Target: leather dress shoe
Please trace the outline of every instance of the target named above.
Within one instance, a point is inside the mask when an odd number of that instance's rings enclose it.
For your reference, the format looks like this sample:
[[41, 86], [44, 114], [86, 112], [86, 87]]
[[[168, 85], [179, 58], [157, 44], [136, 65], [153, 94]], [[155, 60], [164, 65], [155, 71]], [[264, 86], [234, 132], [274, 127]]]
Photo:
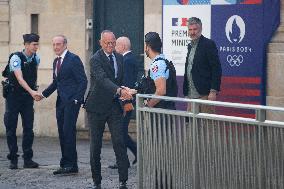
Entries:
[[94, 184], [94, 187], [91, 189], [101, 189], [101, 184]]
[[112, 165], [109, 165], [108, 168], [113, 169], [118, 169], [118, 165], [116, 164]]
[[13, 160], [10, 161], [9, 169], [18, 169], [18, 159], [15, 159]]
[[53, 172], [54, 175], [61, 174], [64, 168], [60, 167], [60, 168]]
[[64, 168], [60, 168], [52, 173], [55, 175], [66, 175], [77, 174], [78, 172], [78, 168], [71, 167], [68, 167]]
[[120, 189], [128, 189], [127, 186], [127, 182], [126, 181], [122, 181], [121, 183], [120, 181], [119, 188]]
[[22, 167], [27, 168], [38, 168], [39, 166], [39, 164], [30, 159], [28, 160], [24, 160], [24, 166]]

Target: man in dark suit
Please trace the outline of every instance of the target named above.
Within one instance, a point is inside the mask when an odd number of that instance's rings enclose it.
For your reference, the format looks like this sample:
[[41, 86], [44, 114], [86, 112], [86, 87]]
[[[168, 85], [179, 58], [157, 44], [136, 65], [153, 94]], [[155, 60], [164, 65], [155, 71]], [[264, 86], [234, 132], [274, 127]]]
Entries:
[[[216, 45], [213, 40], [206, 38], [202, 35], [202, 24], [200, 18], [193, 17], [188, 19], [188, 27], [189, 35], [192, 40], [190, 44], [188, 44], [188, 51], [186, 59], [183, 89], [184, 96], [191, 98], [209, 100], [216, 100], [217, 93], [220, 89], [222, 70]], [[201, 111], [209, 113], [214, 111], [213, 109], [207, 106], [201, 106]], [[190, 110], [190, 106], [188, 109]]]
[[113, 146], [117, 162], [120, 184], [119, 188], [123, 189], [127, 188], [126, 183], [128, 179], [128, 173], [129, 161], [127, 155], [126, 146], [123, 139], [123, 133], [121, 125], [122, 123], [122, 116], [123, 112], [119, 100], [119, 96], [123, 99], [131, 99], [132, 97], [130, 90], [122, 87], [123, 81], [123, 64], [122, 66], [123, 59], [122, 55], [114, 52], [116, 40], [115, 35], [110, 30], [104, 30], [101, 34], [100, 42], [101, 48], [92, 57], [90, 61], [90, 83], [91, 81], [90, 90], [85, 105], [87, 113], [88, 123], [90, 124], [91, 134], [91, 144], [90, 159], [92, 175], [95, 189], [101, 189], [101, 167], [100, 158], [102, 143], [102, 138], [106, 123], [107, 123], [111, 134]]
[[60, 161], [60, 168], [52, 173], [54, 174], [63, 174], [78, 173], [77, 155], [76, 146], [76, 124], [80, 107], [84, 100], [84, 96], [87, 86], [87, 79], [82, 62], [78, 56], [74, 54], [67, 50], [67, 41], [66, 37], [62, 35], [58, 35], [53, 38], [53, 48], [55, 53], [57, 57], [53, 63], [53, 81], [42, 93], [42, 97], [48, 98], [56, 89], [58, 94], [56, 104], [56, 115], [61, 149], [62, 157]]
[[[123, 68], [124, 70], [123, 85], [129, 88], [134, 88], [138, 73], [138, 62], [135, 57], [133, 53], [130, 49], [131, 49], [131, 43], [129, 39], [129, 38], [122, 36], [124, 37], [119, 37], [116, 41], [115, 51], [122, 55], [123, 55]], [[123, 119], [122, 123], [123, 135], [127, 149], [128, 147], [135, 157], [134, 162], [133, 160], [133, 165], [137, 163], [137, 145], [135, 141], [129, 136], [128, 131], [128, 127], [130, 120], [132, 112], [132, 110], [125, 112], [124, 113]], [[112, 169], [116, 169], [118, 168], [117, 164], [113, 164], [115, 165], [111, 165], [108, 167]]]

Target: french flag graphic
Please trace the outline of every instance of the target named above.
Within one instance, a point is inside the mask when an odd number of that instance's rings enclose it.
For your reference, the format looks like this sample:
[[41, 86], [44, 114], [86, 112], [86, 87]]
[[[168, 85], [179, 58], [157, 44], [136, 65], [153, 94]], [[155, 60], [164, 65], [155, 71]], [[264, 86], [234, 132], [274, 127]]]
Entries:
[[178, 3], [182, 5], [187, 5], [189, 2], [189, 0], [177, 0]]
[[178, 25], [179, 21], [178, 23], [178, 18], [172, 18], [172, 26], [178, 26], [179, 24]]

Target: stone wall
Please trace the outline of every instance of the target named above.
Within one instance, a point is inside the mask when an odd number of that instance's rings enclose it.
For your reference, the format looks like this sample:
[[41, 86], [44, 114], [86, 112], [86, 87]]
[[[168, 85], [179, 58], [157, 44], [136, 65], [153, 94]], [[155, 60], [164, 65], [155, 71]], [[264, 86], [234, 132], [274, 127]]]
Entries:
[[[284, 107], [284, 81], [283, 77], [284, 69], [284, 1], [282, 0], [281, 1], [281, 24], [268, 47], [268, 51], [267, 74], [267, 105], [271, 106]], [[277, 112], [269, 112], [268, 115], [268, 119], [280, 121], [284, 121], [284, 114]]]
[[[10, 11], [9, 6], [9, 0], [0, 0], [0, 45], [0, 70], [4, 70], [3, 69], [6, 64], [7, 60], [7, 56], [9, 53], [9, 41], [10, 37], [9, 32], [9, 25], [10, 21], [9, 12]], [[0, 97], [0, 136], [4, 131], [4, 127], [3, 120], [4, 110], [5, 106], [3, 96], [2, 98], [2, 94]], [[2, 85], [0, 85], [0, 89], [2, 93]], [[2, 79], [0, 75], [1, 81]]]

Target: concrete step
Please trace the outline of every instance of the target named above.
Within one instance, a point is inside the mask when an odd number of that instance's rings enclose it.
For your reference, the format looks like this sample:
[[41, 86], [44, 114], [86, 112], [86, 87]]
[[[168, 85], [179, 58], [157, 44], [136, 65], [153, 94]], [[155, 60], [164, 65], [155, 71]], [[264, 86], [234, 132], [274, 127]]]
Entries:
[[[77, 138], [80, 139], [90, 139], [90, 133], [89, 128], [78, 128], [77, 131]], [[131, 120], [129, 124], [129, 135], [136, 141], [137, 134], [136, 133], [136, 122], [135, 120]], [[106, 128], [103, 136], [103, 140], [106, 141], [110, 141], [111, 139], [111, 137], [110, 132], [108, 127], [106, 125]]]
[[80, 139], [89, 139], [90, 137], [89, 128], [78, 128], [77, 131], [77, 138]]

